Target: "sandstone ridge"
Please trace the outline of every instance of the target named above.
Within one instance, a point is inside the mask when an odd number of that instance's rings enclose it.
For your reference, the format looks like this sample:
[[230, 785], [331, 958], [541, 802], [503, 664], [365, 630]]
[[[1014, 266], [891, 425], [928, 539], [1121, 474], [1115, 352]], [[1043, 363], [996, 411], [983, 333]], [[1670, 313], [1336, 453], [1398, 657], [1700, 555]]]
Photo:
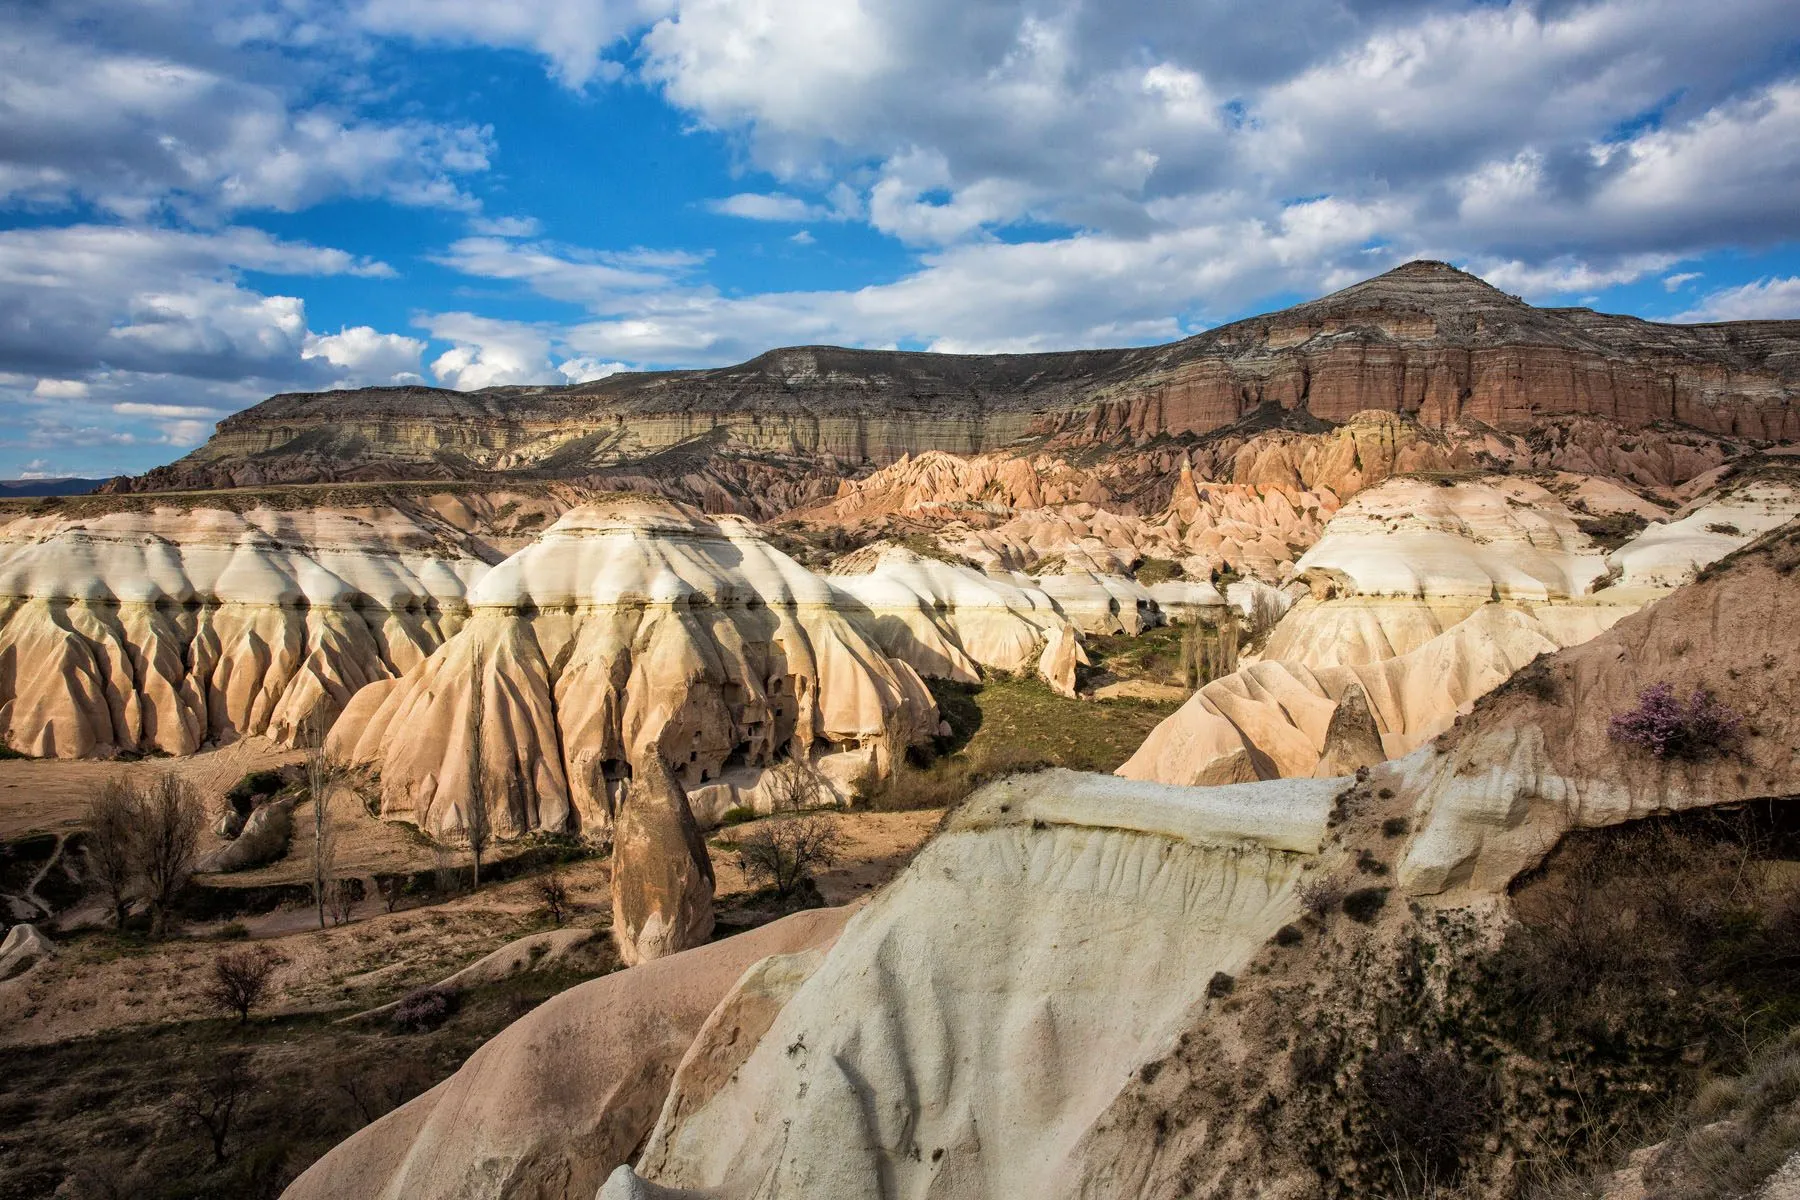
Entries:
[[738, 366], [700, 371], [626, 373], [571, 387], [509, 387], [466, 393], [414, 387], [279, 396], [224, 420], [211, 441], [177, 463], [110, 486], [125, 491], [305, 480], [395, 478], [575, 477], [697, 501], [725, 498], [761, 517], [829, 495], [837, 478], [931, 450], [976, 455], [1034, 435], [1123, 444], [1220, 431], [1266, 405], [1336, 423], [1369, 409], [1412, 415], [1430, 428], [1479, 424], [1517, 432], [1559, 415], [1589, 414], [1632, 428], [1667, 421], [1724, 436], [1776, 441], [1800, 438], [1800, 325], [1770, 321], [1698, 326], [1661, 325], [1579, 309], [1537, 309], [1443, 263], [1415, 262], [1318, 300], [1157, 347], [1019, 355], [950, 355], [808, 346], [773, 351]]

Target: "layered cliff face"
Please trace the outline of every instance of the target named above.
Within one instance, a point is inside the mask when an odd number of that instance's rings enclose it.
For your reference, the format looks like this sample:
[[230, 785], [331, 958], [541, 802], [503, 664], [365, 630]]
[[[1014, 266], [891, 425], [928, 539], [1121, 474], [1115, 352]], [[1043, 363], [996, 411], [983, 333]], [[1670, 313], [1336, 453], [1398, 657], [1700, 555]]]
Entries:
[[1413, 263], [1319, 300], [1160, 347], [1031, 355], [943, 355], [812, 347], [777, 350], [735, 367], [704, 371], [623, 374], [567, 388], [497, 388], [469, 394], [418, 387], [279, 396], [222, 422], [214, 439], [178, 463], [112, 486], [126, 490], [235, 486], [270, 482], [386, 478], [582, 477], [596, 486], [640, 490], [764, 517], [828, 497], [838, 479], [932, 450], [974, 456], [1031, 438], [1069, 445], [1131, 445], [1214, 434], [1265, 411], [1292, 414], [1300, 427], [1345, 421], [1366, 410], [1408, 415], [1427, 428], [1489, 428], [1504, 438], [1560, 417], [1589, 416], [1631, 429], [1668, 422], [1725, 437], [1771, 440], [1800, 438], [1800, 331], [1792, 321], [1673, 327], [1578, 310], [1536, 309], [1442, 263]]
[[[1325, 535], [1297, 564], [1299, 576], [1315, 589], [1274, 628], [1261, 659], [1206, 685], [1158, 728], [1119, 773], [1127, 777], [1193, 785], [1334, 773], [1408, 753], [1449, 726], [1470, 704], [1542, 655], [1585, 642], [1692, 577], [1701, 567], [1800, 513], [1800, 489], [1778, 478], [1745, 478], [1676, 519], [1657, 522], [1610, 554], [1581, 531], [1577, 518], [1597, 511], [1657, 512], [1636, 496], [1567, 476], [1539, 482], [1511, 477], [1441, 486], [1410, 480], [1394, 480], [1355, 499], [1333, 519]], [[1334, 748], [1334, 725], [1341, 738], [1357, 731], [1367, 752], [1350, 761]]]
[[[281, 509], [257, 498], [215, 499], [200, 507], [115, 505], [102, 499], [13, 509], [0, 529], [0, 734], [13, 749], [36, 756], [78, 757], [133, 753], [190, 754], [202, 745], [261, 733], [290, 742], [306, 727], [325, 728], [357, 689], [412, 669], [434, 651], [465, 620], [467, 591], [498, 557], [492, 504], [482, 500], [486, 521], [457, 496], [357, 495], [352, 490], [314, 507]], [[527, 503], [555, 505], [541, 497], [522, 497]]]
[[469, 805], [482, 804], [495, 831], [507, 836], [535, 830], [604, 831], [612, 826], [628, 782], [672, 771], [682, 790], [697, 790], [739, 768], [754, 772], [779, 758], [793, 756], [845, 781], [868, 769], [883, 773], [904, 747], [937, 731], [935, 707], [917, 673], [864, 634], [828, 583], [770, 546], [748, 521], [709, 517], [665, 502], [623, 497], [572, 509], [530, 546], [489, 571], [468, 596], [469, 615], [457, 634], [401, 677], [363, 690], [331, 734], [331, 747], [351, 760], [380, 768], [382, 814], [411, 821], [436, 836], [456, 837], [469, 827]]

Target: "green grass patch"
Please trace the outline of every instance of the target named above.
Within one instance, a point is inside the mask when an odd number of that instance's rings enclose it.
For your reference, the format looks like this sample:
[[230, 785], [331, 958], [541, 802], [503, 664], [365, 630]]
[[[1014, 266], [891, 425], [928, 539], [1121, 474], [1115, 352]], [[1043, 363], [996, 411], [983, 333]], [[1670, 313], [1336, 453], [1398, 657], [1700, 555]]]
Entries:
[[932, 680], [930, 685], [952, 735], [938, 739], [931, 753], [916, 757], [887, 780], [867, 790], [862, 800], [877, 809], [894, 810], [945, 807], [959, 802], [983, 783], [1011, 774], [1053, 767], [1108, 773], [1128, 759], [1156, 725], [1178, 707], [1178, 703], [1139, 700], [1087, 701], [1061, 697], [1036, 677], [994, 677], [975, 687]]

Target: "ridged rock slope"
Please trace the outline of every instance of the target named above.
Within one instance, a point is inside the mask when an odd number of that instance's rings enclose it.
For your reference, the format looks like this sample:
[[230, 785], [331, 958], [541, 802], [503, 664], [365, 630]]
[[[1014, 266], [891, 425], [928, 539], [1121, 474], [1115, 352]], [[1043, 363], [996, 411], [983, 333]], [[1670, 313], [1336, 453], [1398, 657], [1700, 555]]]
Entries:
[[[98, 498], [9, 507], [0, 526], [0, 734], [11, 748], [35, 756], [77, 757], [152, 752], [187, 755], [202, 745], [259, 733], [290, 742], [308, 723], [328, 724], [353, 693], [370, 682], [397, 676], [423, 660], [461, 625], [468, 588], [501, 556], [499, 530], [516, 521], [523, 502], [556, 510], [561, 501], [539, 496], [484, 498], [343, 488], [330, 496], [236, 496], [142, 502]], [[499, 504], [513, 509], [497, 523]]]
[[1157, 729], [1119, 772], [1126, 777], [1194, 785], [1337, 771], [1322, 762], [1335, 709], [1352, 692], [1368, 705], [1387, 757], [1403, 756], [1447, 727], [1469, 704], [1542, 654], [1585, 642], [1687, 579], [1701, 566], [1800, 512], [1800, 490], [1782, 482], [1744, 480], [1677, 521], [1657, 524], [1609, 555], [1584, 534], [1563, 498], [1581, 499], [1584, 509], [1650, 507], [1630, 494], [1587, 480], [1556, 478], [1541, 483], [1514, 477], [1440, 485], [1398, 478], [1356, 498], [1334, 518], [1325, 536], [1296, 566], [1315, 591], [1277, 624], [1260, 660], [1208, 684]]
[[349, 760], [379, 767], [382, 814], [411, 821], [434, 835], [454, 837], [468, 826], [468, 807], [479, 795], [497, 833], [608, 830], [629, 780], [670, 769], [683, 789], [698, 789], [734, 766], [756, 768], [791, 754], [841, 778], [871, 769], [882, 773], [906, 745], [936, 732], [936, 709], [918, 674], [865, 634], [827, 583], [769, 545], [751, 523], [735, 517], [711, 518], [669, 502], [625, 497], [572, 509], [528, 547], [492, 569], [468, 595], [470, 615], [456, 635], [404, 675], [361, 691], [333, 731], [330, 745]]

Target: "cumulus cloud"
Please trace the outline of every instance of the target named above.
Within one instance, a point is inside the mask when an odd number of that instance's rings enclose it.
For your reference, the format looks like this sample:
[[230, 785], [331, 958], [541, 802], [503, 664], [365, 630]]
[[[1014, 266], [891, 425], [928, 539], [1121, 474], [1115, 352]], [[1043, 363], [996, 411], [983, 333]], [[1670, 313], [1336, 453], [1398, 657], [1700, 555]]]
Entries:
[[829, 210], [795, 196], [779, 193], [739, 193], [721, 200], [710, 202], [708, 206], [713, 212], [752, 220], [782, 222], [800, 222], [817, 219], [829, 215]]
[[553, 75], [568, 86], [580, 88], [600, 79], [617, 78], [623, 67], [603, 57], [608, 48], [633, 29], [668, 11], [673, 5], [665, 0], [504, 0], [366, 0], [355, 12], [363, 27], [397, 37], [534, 50], [548, 60]]
[[[296, 103], [292, 64], [219, 42], [222, 28], [248, 36], [253, 27], [220, 19], [221, 12], [186, 11], [174, 1], [155, 10], [99, 3], [52, 9], [13, 8], [0, 27], [0, 201], [48, 206], [86, 203], [123, 216], [142, 218], [164, 208], [195, 216], [263, 209], [291, 212], [338, 196], [376, 197], [400, 204], [468, 209], [476, 206], [459, 181], [488, 169], [493, 134], [484, 127], [406, 119], [374, 119], [358, 114], [350, 104], [322, 98]], [[290, 25], [270, 26], [268, 33], [294, 35]]]
[[365, 381], [402, 382], [416, 377], [426, 343], [422, 340], [397, 334], [380, 332], [368, 326], [345, 327], [334, 335], [309, 334], [300, 353], [303, 360], [322, 359], [345, 373], [339, 386], [352, 386]]
[[294, 277], [335, 275], [381, 278], [392, 273], [384, 263], [234, 225], [210, 233], [123, 226], [79, 225], [0, 231], [0, 405], [14, 414], [24, 446], [47, 448], [189, 447], [203, 440], [221, 417], [278, 391], [387, 381], [397, 371], [417, 367], [424, 342], [357, 326], [321, 336], [308, 328], [304, 301], [296, 296], [264, 293], [243, 283], [244, 271]]
[[1800, 277], [1768, 278], [1736, 287], [1717, 290], [1707, 295], [1696, 309], [1680, 314], [1674, 320], [1698, 322], [1800, 318]]

